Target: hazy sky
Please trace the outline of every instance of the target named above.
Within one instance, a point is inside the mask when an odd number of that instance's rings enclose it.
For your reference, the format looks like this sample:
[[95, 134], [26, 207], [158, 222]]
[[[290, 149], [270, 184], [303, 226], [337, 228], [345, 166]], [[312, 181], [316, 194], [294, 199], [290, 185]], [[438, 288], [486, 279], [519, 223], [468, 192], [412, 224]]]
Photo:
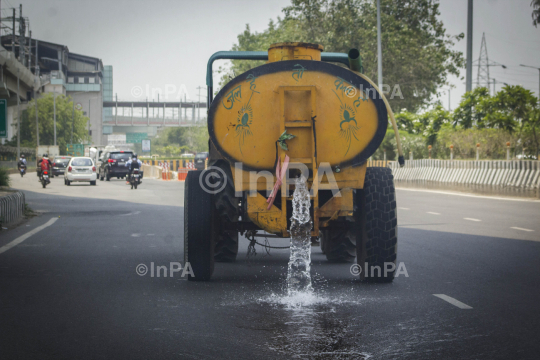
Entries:
[[[147, 95], [152, 98], [151, 88], [169, 92], [168, 101], [176, 101], [181, 88], [187, 90], [188, 97], [197, 101], [198, 86], [205, 86], [206, 63], [211, 54], [220, 50], [229, 50], [248, 23], [255, 32], [266, 29], [269, 20], [281, 15], [281, 9], [289, 4], [290, 0], [228, 0], [170, 1], [158, 0], [149, 1], [131, 0], [0, 0], [2, 10], [23, 3], [23, 15], [30, 18], [30, 25], [34, 38], [67, 45], [71, 52], [102, 58], [104, 65], [113, 65], [114, 79], [114, 92], [118, 94], [118, 98], [127, 100], [144, 99]], [[518, 67], [521, 63], [540, 67], [540, 29], [532, 25], [530, 0], [474, 0], [474, 59], [478, 58], [482, 35], [485, 31], [490, 60], [505, 64], [508, 69], [492, 67], [489, 72], [500, 83], [519, 84], [538, 93], [539, 83], [539, 70]], [[441, 0], [441, 18], [450, 34], [466, 33], [467, 0]], [[455, 109], [465, 89], [464, 81], [455, 77], [450, 79], [455, 88], [451, 93], [451, 106]], [[463, 39], [455, 48], [465, 53], [466, 45]], [[448, 107], [448, 95], [441, 96], [444, 107]], [[134, 97], [141, 88], [143, 93], [140, 97]], [[215, 62], [215, 68], [224, 62]], [[473, 72], [476, 81], [476, 67]]]

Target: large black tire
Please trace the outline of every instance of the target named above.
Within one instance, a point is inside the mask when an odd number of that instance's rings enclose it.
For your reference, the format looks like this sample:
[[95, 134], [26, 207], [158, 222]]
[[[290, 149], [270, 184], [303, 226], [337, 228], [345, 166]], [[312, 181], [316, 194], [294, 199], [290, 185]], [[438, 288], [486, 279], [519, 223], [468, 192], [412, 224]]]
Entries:
[[[361, 277], [363, 281], [381, 283], [394, 281], [395, 270], [385, 272], [385, 264], [391, 267], [391, 263], [396, 264], [397, 252], [397, 215], [395, 191], [391, 169], [385, 168], [369, 167], [367, 170], [363, 190], [357, 190], [355, 196], [355, 216], [357, 220], [353, 228], [357, 235], [357, 262], [362, 268]], [[365, 265], [367, 262], [367, 270]], [[380, 271], [376, 267], [380, 267]]]
[[320, 230], [320, 233], [319, 240], [321, 252], [322, 254], [326, 254], [326, 246], [328, 235], [327, 230]]
[[[231, 171], [229, 166], [218, 166], [226, 175], [226, 184], [223, 190], [214, 195], [214, 200], [216, 216], [219, 222], [215, 224], [220, 227], [217, 232], [217, 236], [214, 255], [215, 261], [222, 262], [235, 262], [238, 252], [238, 231], [234, 230], [222, 230], [223, 224], [238, 223], [239, 213], [239, 209], [238, 198], [235, 197], [234, 185]], [[212, 171], [211, 169], [206, 171]]]
[[203, 171], [189, 171], [185, 182], [184, 205], [184, 267], [189, 262], [193, 271], [194, 276], [188, 275], [188, 280], [195, 281], [207, 281], [211, 278], [214, 268], [214, 235], [215, 228], [213, 225], [212, 196], [206, 191], [202, 187], [198, 179]]
[[342, 263], [347, 262], [353, 262], [356, 256], [356, 237], [347, 227], [340, 229], [335, 229], [325, 230], [321, 232], [321, 248], [328, 261], [333, 262], [338, 262]]

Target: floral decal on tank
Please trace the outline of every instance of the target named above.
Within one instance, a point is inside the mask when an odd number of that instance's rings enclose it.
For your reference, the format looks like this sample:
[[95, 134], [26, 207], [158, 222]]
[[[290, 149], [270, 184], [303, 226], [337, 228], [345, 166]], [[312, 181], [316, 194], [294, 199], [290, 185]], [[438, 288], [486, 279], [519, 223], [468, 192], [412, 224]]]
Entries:
[[347, 103], [347, 99], [351, 99], [355, 97], [359, 91], [358, 89], [339, 76], [334, 83], [335, 89], [332, 90], [340, 102], [340, 110], [339, 117], [340, 121], [339, 126], [339, 135], [344, 138], [348, 146], [345, 154], [346, 156], [349, 151], [353, 140], [359, 141], [358, 136], [358, 132], [360, 128], [355, 118], [356, 116], [356, 109]]

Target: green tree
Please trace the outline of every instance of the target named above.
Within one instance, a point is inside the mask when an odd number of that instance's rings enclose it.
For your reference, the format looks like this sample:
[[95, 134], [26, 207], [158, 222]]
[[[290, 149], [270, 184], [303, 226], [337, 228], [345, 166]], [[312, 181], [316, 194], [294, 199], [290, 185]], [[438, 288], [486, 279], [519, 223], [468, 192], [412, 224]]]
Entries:
[[[73, 143], [83, 143], [89, 141], [88, 128], [87, 129], [89, 119], [83, 115], [82, 111], [75, 109], [73, 118], [73, 100], [69, 97], [61, 95], [56, 95], [56, 121], [57, 143], [61, 154], [66, 152], [67, 145], [71, 140], [73, 127]], [[53, 94], [49, 93], [37, 99], [38, 109], [39, 138], [41, 145], [54, 145], [54, 103]], [[36, 128], [36, 116], [35, 99], [29, 102], [27, 109], [21, 113], [21, 146], [34, 147], [37, 145]], [[12, 146], [16, 145], [16, 136], [8, 143]]]
[[[443, 24], [439, 19], [439, 4], [433, 0], [415, 0], [407, 1], [381, 0], [382, 42], [384, 83], [389, 85], [391, 90], [398, 84], [403, 96], [389, 99], [391, 105], [394, 110], [406, 109], [413, 112], [428, 104], [432, 95], [436, 94], [438, 88], [446, 84], [447, 76], [451, 74], [458, 75], [464, 63], [462, 53], [452, 50], [454, 42], [463, 38], [463, 34], [456, 36], [447, 35]], [[372, 0], [292, 0], [291, 5], [283, 9], [284, 17], [270, 22], [268, 28], [260, 33], [252, 33], [248, 24], [245, 31], [238, 36], [238, 42], [231, 50], [242, 51], [267, 50], [271, 43], [289, 41], [298, 41], [319, 43], [325, 46], [325, 52], [347, 52], [352, 46], [361, 49], [365, 73], [368, 77], [375, 79], [377, 74], [376, 17], [376, 2]], [[232, 61], [232, 67], [228, 70], [220, 68], [222, 76], [221, 86], [232, 78], [263, 62]]]
[[[409, 154], [412, 153], [414, 159], [428, 158], [428, 149], [426, 145], [426, 139], [423, 135], [409, 133], [400, 129], [399, 133], [405, 158], [409, 160]], [[390, 129], [389, 128], [382, 143], [378, 150], [374, 153], [373, 158], [375, 160], [384, 160], [384, 151], [386, 151], [386, 160], [397, 160], [397, 147], [394, 130]]]
[[420, 125], [422, 130], [421, 134], [426, 138], [426, 145], [435, 145], [437, 138], [439, 132], [444, 125], [450, 124], [451, 120], [451, 114], [441, 106], [439, 103], [434, 109], [425, 112], [418, 117], [418, 121]]
[[526, 123], [523, 129], [523, 134], [526, 135], [522, 145], [529, 149], [533, 148], [535, 149], [534, 154], [536, 157], [536, 159], [540, 159], [540, 109], [536, 108], [533, 112]]
[[458, 126], [465, 129], [471, 128], [476, 124], [477, 127], [483, 127], [484, 117], [487, 116], [485, 103], [490, 97], [488, 88], [483, 87], [478, 87], [471, 91], [464, 94], [458, 107], [454, 110], [453, 119], [454, 126]]
[[[531, 91], [519, 86], [508, 86], [503, 87], [495, 96], [490, 96], [487, 88], [477, 88], [470, 92], [464, 94], [460, 104], [455, 110], [453, 115], [454, 125], [462, 129], [499, 129], [509, 133], [517, 132], [516, 139], [521, 148], [535, 149], [535, 153], [538, 154], [540, 146], [540, 138], [539, 140], [540, 127], [538, 98], [535, 97]], [[514, 148], [516, 152], [519, 149]]]
[[525, 89], [521, 86], [513, 86], [507, 85], [493, 97], [488, 101], [489, 105], [485, 106], [488, 110], [485, 119], [486, 125], [491, 128], [500, 128], [512, 132], [517, 128], [519, 129], [520, 137], [524, 127], [533, 120], [534, 113], [537, 109], [538, 100], [530, 90]]
[[193, 152], [208, 151], [208, 141], [209, 137], [208, 133], [207, 126], [192, 126], [188, 127], [178, 127], [166, 129], [160, 133], [153, 143], [154, 151], [160, 154], [168, 156], [177, 156], [184, 152]]
[[436, 142], [437, 134], [443, 125], [451, 122], [451, 114], [447, 111], [438, 103], [432, 110], [426, 111], [420, 114], [417, 114], [406, 111], [402, 111], [396, 115], [396, 122], [399, 129], [405, 131], [410, 134], [421, 135], [426, 138], [426, 145], [432, 145]]
[[396, 122], [399, 130], [401, 130], [405, 131], [410, 134], [416, 134], [417, 132], [417, 126], [416, 128], [415, 123], [417, 120], [417, 114], [411, 112], [405, 111], [401, 111], [395, 115]]

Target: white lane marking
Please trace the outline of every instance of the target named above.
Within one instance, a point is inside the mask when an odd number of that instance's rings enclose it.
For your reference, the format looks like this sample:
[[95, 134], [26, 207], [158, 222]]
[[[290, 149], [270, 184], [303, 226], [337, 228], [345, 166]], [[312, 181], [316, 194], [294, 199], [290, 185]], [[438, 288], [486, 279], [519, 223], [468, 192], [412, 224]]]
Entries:
[[141, 211], [135, 211], [135, 212], [124, 214], [117, 215], [120, 216], [124, 216], [137, 215], [141, 213]]
[[464, 220], [475, 221], [475, 222], [479, 222], [481, 221], [480, 219], [470, 218], [464, 218]]
[[434, 212], [427, 212], [428, 214], [439, 215], [440, 215], [440, 213]]
[[500, 197], [485, 195], [477, 195], [445, 191], [426, 190], [422, 189], [411, 189], [399, 187], [396, 187], [397, 190], [417, 192], [424, 192], [441, 194], [468, 197], [481, 198], [485, 199], [502, 200], [512, 201], [535, 202], [540, 202], [540, 200], [529, 198], [525, 199]]
[[473, 309], [473, 308], [451, 297], [444, 294], [432, 294], [435, 296], [457, 307], [461, 309]]
[[28, 238], [37, 233], [45, 228], [50, 226], [55, 223], [58, 219], [59, 218], [51, 218], [49, 221], [42, 225], [19, 237], [7, 244], [1, 247], [0, 248], [0, 254], [5, 252], [21, 243], [27, 239]]
[[130, 235], [133, 237], [139, 237], [142, 235], [139, 233], [134, 233]]
[[398, 207], [398, 209], [405, 210], [409, 210], [409, 208], [402, 207]]
[[524, 228], [516, 227], [512, 227], [510, 228], [523, 231], [530, 232], [534, 232], [534, 230]]

